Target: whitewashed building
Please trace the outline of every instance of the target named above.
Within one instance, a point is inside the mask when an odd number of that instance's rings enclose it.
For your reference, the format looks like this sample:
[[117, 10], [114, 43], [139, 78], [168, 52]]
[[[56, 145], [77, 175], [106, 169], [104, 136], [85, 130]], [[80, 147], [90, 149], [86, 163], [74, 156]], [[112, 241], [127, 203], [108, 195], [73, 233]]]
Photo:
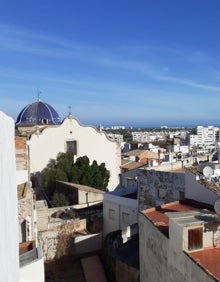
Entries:
[[92, 164], [95, 159], [98, 164], [105, 163], [106, 168], [110, 173], [110, 177], [108, 187], [110, 191], [115, 189], [119, 183], [119, 178], [121, 159], [120, 147], [118, 143], [111, 141], [103, 131], [99, 131], [94, 127], [81, 125], [79, 121], [72, 116], [71, 113], [62, 121], [56, 111], [48, 104], [39, 100], [27, 106], [20, 112], [17, 119], [16, 126], [21, 134], [29, 136], [28, 148], [30, 164], [29, 168], [31, 173], [34, 173], [40, 171], [46, 167], [50, 159], [56, 159], [58, 153], [72, 150], [75, 161], [78, 157], [87, 156]]
[[[125, 232], [130, 232], [129, 227], [134, 224], [137, 224], [138, 218], [138, 205], [137, 194], [137, 190], [134, 186], [134, 188], [122, 189], [117, 189], [114, 191], [107, 193], [106, 192], [104, 196], [103, 207], [103, 220], [104, 224], [103, 229], [103, 235], [105, 236], [109, 233], [117, 230], [121, 230]], [[127, 236], [130, 237], [130, 235]]]
[[[181, 203], [175, 202], [158, 207], [142, 211], [139, 216], [139, 237], [140, 267], [140, 282], [150, 281], [180, 281], [184, 282], [193, 281], [197, 282], [204, 281], [208, 282], [213, 281], [219, 281], [220, 276], [219, 267], [219, 245], [217, 247], [219, 235], [219, 222], [218, 217], [208, 210], [203, 210], [208, 207], [203, 205], [185, 201]], [[216, 231], [213, 238], [213, 230], [217, 230]]]
[[16, 177], [15, 149], [14, 146], [14, 122], [11, 118], [7, 116], [2, 112], [0, 112], [0, 126], [1, 130], [0, 139], [0, 165], [1, 169], [0, 178], [1, 195], [0, 200], [0, 217], [1, 227], [0, 254], [0, 263], [1, 267], [0, 276], [0, 281], [11, 282], [19, 282], [19, 265], [18, 242], [18, 221], [17, 200]]
[[[169, 203], [159, 206], [143, 210], [139, 214], [139, 233], [140, 243], [139, 247], [140, 255], [140, 281], [180, 281], [184, 282], [193, 281], [220, 281], [219, 258], [220, 234], [220, 193], [219, 182], [209, 176], [217, 177], [215, 173], [219, 171], [219, 164], [206, 164], [197, 167], [190, 167], [186, 169], [185, 180], [185, 199]], [[214, 208], [218, 202], [217, 208]]]

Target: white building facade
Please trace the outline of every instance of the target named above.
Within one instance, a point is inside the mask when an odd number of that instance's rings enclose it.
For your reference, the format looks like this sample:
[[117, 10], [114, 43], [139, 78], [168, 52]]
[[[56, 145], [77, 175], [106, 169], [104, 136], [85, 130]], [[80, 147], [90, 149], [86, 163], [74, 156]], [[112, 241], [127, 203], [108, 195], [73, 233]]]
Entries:
[[0, 281], [9, 282], [19, 282], [19, 265], [18, 242], [18, 221], [17, 200], [16, 177], [15, 149], [14, 146], [14, 122], [11, 118], [7, 116], [2, 112], [0, 112], [0, 129], [1, 127], [0, 142], [1, 145], [0, 150], [0, 165], [1, 169], [0, 178], [1, 195], [0, 200], [0, 210], [1, 208], [0, 217], [1, 227], [0, 254], [0, 263], [1, 267], [0, 276]]
[[[189, 237], [191, 233], [201, 231], [201, 241], [203, 241], [203, 245], [198, 246], [198, 250], [208, 247], [212, 247], [212, 236], [211, 232], [205, 232], [206, 228], [205, 226], [211, 223], [196, 218], [212, 216], [208, 212], [205, 214], [199, 211], [189, 211], [187, 212], [177, 212], [169, 213], [160, 219], [164, 220], [167, 216], [169, 221], [168, 236], [159, 230], [158, 225], [164, 224], [163, 221], [149, 220], [143, 212], [139, 214], [139, 234], [140, 268], [140, 281], [143, 282], [147, 281], [151, 282], [160, 281], [180, 281], [184, 282], [193, 281], [207, 281], [205, 282], [218, 281], [210, 273], [202, 268], [193, 258], [193, 253], [191, 253], [197, 249], [189, 249], [190, 244]], [[172, 206], [168, 204], [165, 208], [169, 209]], [[159, 219], [158, 214], [155, 218]]]
[[207, 147], [215, 145], [215, 143], [219, 141], [219, 127], [211, 126], [206, 127], [202, 126], [197, 126], [197, 134], [195, 135], [190, 135], [190, 147], [192, 147], [194, 145], [203, 147]]
[[[137, 199], [125, 198], [126, 192], [124, 196], [123, 193], [122, 188], [111, 193], [105, 193], [104, 197], [103, 206], [103, 220], [104, 224], [103, 231], [104, 236], [113, 231], [120, 230], [126, 230], [126, 228], [132, 225], [137, 223], [138, 219], [138, 201]], [[122, 194], [119, 193], [122, 191]]]
[[50, 159], [56, 159], [58, 152], [67, 152], [69, 146], [73, 152], [75, 161], [79, 157], [87, 155], [91, 163], [96, 160], [98, 164], [105, 163], [106, 168], [110, 173], [110, 177], [108, 187], [110, 191], [115, 189], [119, 183], [119, 178], [121, 158], [120, 148], [119, 144], [108, 139], [104, 131], [99, 132], [96, 128], [89, 126], [82, 126], [76, 119], [70, 116], [63, 120], [61, 125], [47, 127], [41, 132], [32, 134], [29, 143], [29, 147], [30, 169], [31, 173], [37, 172], [43, 170], [47, 165]]

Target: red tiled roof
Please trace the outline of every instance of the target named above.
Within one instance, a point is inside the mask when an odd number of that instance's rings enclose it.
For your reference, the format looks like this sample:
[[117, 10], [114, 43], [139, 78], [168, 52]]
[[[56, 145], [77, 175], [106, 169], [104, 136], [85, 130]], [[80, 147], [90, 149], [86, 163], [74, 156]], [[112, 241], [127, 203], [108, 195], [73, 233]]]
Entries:
[[181, 212], [193, 210], [203, 209], [207, 209], [213, 211], [213, 207], [209, 205], [195, 201], [189, 199], [185, 199], [181, 201], [172, 202], [158, 207], [152, 208], [142, 211], [143, 214], [156, 226], [157, 226], [160, 231], [167, 235], [168, 235], [169, 217], [164, 213], [171, 212]]
[[[213, 206], [203, 203], [188, 199], [181, 200], [183, 201], [178, 201], [163, 205], [159, 207], [148, 209], [141, 212], [163, 233], [168, 236], [169, 224], [169, 217], [164, 213], [169, 212], [182, 212], [186, 211], [195, 210], [206, 209], [212, 212], [214, 211]], [[190, 253], [185, 253], [193, 260], [210, 275], [213, 276], [216, 281], [220, 281], [220, 248], [219, 246], [215, 248], [209, 248], [197, 251]]]
[[188, 253], [189, 257], [190, 257], [195, 261], [204, 269], [216, 278], [216, 281], [220, 281], [220, 247], [215, 247], [217, 248], [210, 248], [198, 251], [195, 251], [191, 253]]
[[19, 244], [19, 255], [21, 255], [29, 251], [34, 249], [36, 247], [35, 245], [35, 241], [27, 241], [29, 242], [24, 242]]
[[196, 208], [186, 204], [182, 204], [178, 201], [167, 204], [163, 205], [162, 206], [149, 209], [142, 211], [142, 212], [156, 227], [157, 225], [160, 230], [160, 227], [164, 228], [166, 226], [168, 230], [169, 221], [169, 217], [164, 213], [169, 212], [179, 212], [184, 211], [195, 210]]
[[139, 158], [141, 158], [145, 156], [148, 158], [157, 159], [158, 159], [158, 154], [150, 151], [148, 150], [134, 149], [136, 150], [132, 150], [121, 154], [123, 156], [127, 156], [127, 157], [131, 156], [135, 156]]

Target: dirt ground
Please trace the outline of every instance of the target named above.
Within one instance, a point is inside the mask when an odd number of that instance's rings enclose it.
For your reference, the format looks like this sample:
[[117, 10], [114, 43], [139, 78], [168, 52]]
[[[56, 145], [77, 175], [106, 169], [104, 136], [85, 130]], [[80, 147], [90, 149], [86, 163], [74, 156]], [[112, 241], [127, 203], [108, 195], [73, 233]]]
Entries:
[[62, 257], [61, 259], [55, 261], [45, 262], [45, 282], [73, 282], [71, 281], [78, 282], [86, 282], [83, 271], [80, 259], [77, 259], [70, 256], [66, 257]]

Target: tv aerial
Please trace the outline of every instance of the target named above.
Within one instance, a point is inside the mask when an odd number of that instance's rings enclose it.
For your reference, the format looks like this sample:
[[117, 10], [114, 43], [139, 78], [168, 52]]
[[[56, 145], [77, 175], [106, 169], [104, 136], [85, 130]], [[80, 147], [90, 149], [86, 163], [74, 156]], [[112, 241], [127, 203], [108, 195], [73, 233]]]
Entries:
[[204, 178], [210, 179], [214, 172], [212, 168], [209, 166], [205, 166], [203, 169], [203, 175], [206, 177]]

